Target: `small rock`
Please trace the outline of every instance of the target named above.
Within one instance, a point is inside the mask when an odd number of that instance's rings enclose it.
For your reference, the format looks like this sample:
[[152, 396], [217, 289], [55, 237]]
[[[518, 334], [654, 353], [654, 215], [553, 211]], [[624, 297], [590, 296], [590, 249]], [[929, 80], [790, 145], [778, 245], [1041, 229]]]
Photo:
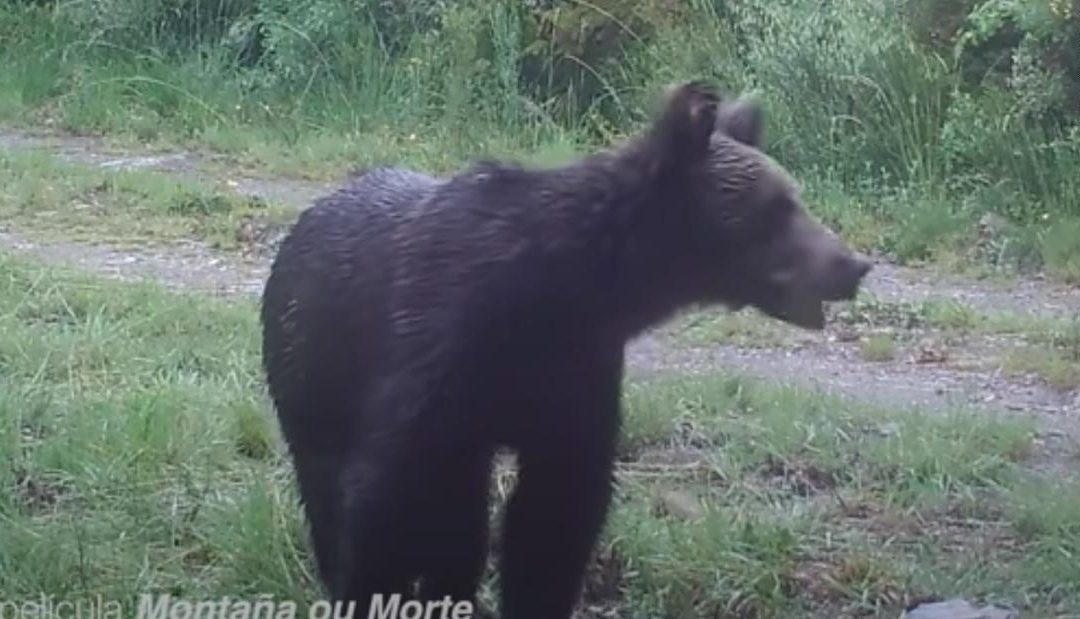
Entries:
[[695, 520], [702, 516], [702, 510], [700, 506], [694, 498], [683, 492], [672, 490], [659, 494], [657, 508], [661, 515], [672, 516], [684, 520]]
[[857, 341], [859, 338], [859, 333], [856, 329], [846, 328], [839, 328], [835, 335], [835, 341], [843, 343], [847, 343]]
[[891, 437], [900, 433], [900, 425], [897, 423], [892, 422], [881, 425], [877, 430], [878, 434], [884, 437]]
[[948, 351], [942, 346], [931, 343], [925, 343], [919, 349], [915, 358], [915, 363], [920, 364], [943, 363], [948, 360]]
[[991, 606], [976, 608], [966, 601], [957, 599], [921, 604], [909, 610], [904, 614], [903, 619], [1019, 619], [1019, 615], [1014, 611]]

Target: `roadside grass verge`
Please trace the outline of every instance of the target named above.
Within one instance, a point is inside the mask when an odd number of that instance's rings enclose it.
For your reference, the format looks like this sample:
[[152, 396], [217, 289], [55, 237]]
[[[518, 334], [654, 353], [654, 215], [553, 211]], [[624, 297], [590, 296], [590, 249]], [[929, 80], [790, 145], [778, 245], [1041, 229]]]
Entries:
[[[1076, 562], [1067, 558], [1080, 544], [1076, 518], [1080, 489], [1052, 481], [1030, 484], [1022, 464], [1033, 448], [1031, 426], [1013, 420], [974, 418], [961, 412], [871, 410], [809, 391], [714, 375], [626, 384], [627, 416], [619, 467], [620, 493], [585, 596], [592, 606], [654, 616], [828, 616], [857, 611], [885, 617], [911, 596], [932, 592], [979, 595], [1046, 612], [1080, 608]], [[6, 600], [29, 599], [47, 591], [57, 599], [101, 597], [134, 605], [140, 593], [167, 593], [192, 600], [268, 595], [305, 604], [318, 597], [291, 475], [263, 389], [259, 370], [257, 313], [251, 299], [231, 300], [166, 292], [158, 286], [102, 280], [0, 254], [0, 462], [0, 596]]]
[[629, 387], [622, 502], [615, 512], [608, 552], [619, 569], [624, 595], [643, 616], [795, 617], [894, 616], [911, 600], [925, 596], [966, 596], [1024, 609], [1035, 617], [1080, 610], [1079, 571], [1073, 559], [1080, 529], [1076, 508], [1080, 487], [1047, 479], [1033, 482], [1022, 464], [1034, 449], [1030, 425], [1014, 420], [977, 417], [964, 411], [878, 411], [818, 393], [727, 376], [669, 377]]
[[[860, 356], [864, 361], [883, 362], [897, 359], [900, 347], [916, 345], [929, 337], [940, 341], [935, 344], [946, 362], [950, 347], [964, 348], [969, 343], [981, 343], [985, 354], [978, 360], [977, 369], [999, 365], [1008, 376], [1035, 375], [1053, 387], [1065, 391], [1080, 387], [1080, 319], [1006, 310], [984, 310], [952, 300], [934, 298], [915, 302], [880, 300], [864, 290], [855, 301], [831, 305], [833, 330], [844, 331], [850, 339], [860, 341]], [[765, 349], [790, 349], [821, 341], [821, 337], [776, 321], [752, 310], [734, 312], [710, 309], [689, 312], [677, 318], [663, 330], [677, 345], [693, 347], [724, 345]]]
[[990, 35], [1013, 21], [1002, 6], [990, 25], [960, 9], [951, 18], [981, 24], [1003, 57], [1024, 58], [1006, 84], [970, 64], [972, 49], [954, 57], [926, 44], [906, 5], [882, 1], [821, 3], [802, 0], [785, 4], [755, 0], [728, 7], [709, 1], [576, 3], [571, 10], [527, 9], [518, 1], [411, 4], [389, 18], [378, 1], [313, 0], [299, 9], [268, 1], [207, 1], [176, 7], [166, 1], [108, 3], [5, 3], [0, 11], [0, 123], [78, 134], [91, 133], [133, 142], [167, 143], [223, 154], [246, 169], [329, 180], [354, 167], [387, 161], [442, 173], [473, 159], [536, 151], [575, 152], [608, 144], [638, 127], [664, 85], [692, 77], [714, 79], [728, 91], [753, 93], [768, 109], [768, 150], [805, 182], [807, 200], [859, 247], [873, 247], [909, 262], [933, 261], [1014, 271], [1037, 268], [1068, 282], [1080, 279], [1080, 255], [1077, 169], [1080, 141], [1061, 58], [1064, 49], [1015, 47], [1076, 26], [1051, 10], [1026, 13], [1016, 37]]
[[124, 285], [48, 268], [5, 255], [0, 258], [0, 455], [0, 516], [1, 520], [0, 592], [5, 600], [33, 598], [45, 591], [61, 599], [82, 599], [96, 595], [133, 604], [138, 592], [165, 592], [197, 598], [270, 592], [301, 597], [308, 589], [296, 512], [276, 436], [258, 385], [256, 316], [248, 304], [168, 294], [155, 285]]
[[295, 209], [240, 195], [219, 183], [206, 183], [159, 171], [112, 169], [62, 162], [47, 153], [29, 152], [0, 152], [0, 182], [6, 189], [0, 197], [0, 217], [19, 230], [71, 240], [107, 241], [114, 244], [133, 243], [155, 243], [198, 239], [222, 249], [237, 249], [242, 241], [237, 235], [245, 223], [259, 222], [261, 226], [281, 229], [295, 218]]
[[[224, 250], [260, 250], [266, 247], [253, 247], [284, 232], [303, 209], [309, 207], [319, 192], [312, 188], [275, 179], [282, 187], [268, 187], [264, 194], [278, 199], [249, 196], [236, 189], [240, 183], [260, 183], [261, 175], [250, 175], [246, 169], [230, 169], [229, 162], [215, 159], [198, 162], [199, 180], [172, 171], [106, 168], [88, 163], [62, 161], [46, 149], [0, 150], [0, 181], [7, 189], [0, 199], [0, 218], [17, 231], [66, 240], [108, 242], [114, 245], [167, 243], [194, 239]], [[367, 152], [367, 163], [415, 164], [421, 170], [441, 169], [419, 144], [416, 150], [401, 159], [393, 159], [394, 146]], [[574, 156], [573, 145], [552, 143], [531, 153], [516, 152], [517, 160], [529, 165], [546, 166], [562, 163]], [[502, 152], [513, 158], [515, 153], [508, 149]], [[354, 161], [354, 171], [365, 166]], [[253, 231], [259, 238], [250, 238]]]

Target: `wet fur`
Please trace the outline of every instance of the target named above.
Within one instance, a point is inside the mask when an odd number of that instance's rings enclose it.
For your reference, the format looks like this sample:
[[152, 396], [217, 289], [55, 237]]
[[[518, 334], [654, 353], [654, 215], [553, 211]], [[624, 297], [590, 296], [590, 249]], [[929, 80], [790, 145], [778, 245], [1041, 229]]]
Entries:
[[[444, 180], [393, 167], [368, 170], [303, 214], [281, 246], [265, 290], [262, 309], [265, 367], [269, 386], [294, 463], [321, 577], [334, 598], [364, 600], [374, 593], [408, 592], [417, 578], [422, 599], [473, 599], [488, 550], [488, 497], [491, 457], [497, 445], [515, 448], [522, 471], [506, 512], [501, 549], [501, 615], [506, 619], [567, 619], [577, 599], [587, 560], [606, 519], [612, 492], [612, 469], [619, 425], [624, 346], [630, 338], [692, 303], [728, 300], [733, 289], [755, 285], [750, 277], [738, 282], [732, 251], [747, 243], [739, 226], [731, 228], [729, 238], [700, 238], [700, 215], [685, 206], [695, 199], [702, 167], [709, 162], [719, 96], [695, 82], [673, 90], [655, 124], [628, 145], [559, 168], [535, 170], [489, 161]], [[767, 207], [740, 213], [732, 202], [732, 220], [767, 227], [771, 212]]]

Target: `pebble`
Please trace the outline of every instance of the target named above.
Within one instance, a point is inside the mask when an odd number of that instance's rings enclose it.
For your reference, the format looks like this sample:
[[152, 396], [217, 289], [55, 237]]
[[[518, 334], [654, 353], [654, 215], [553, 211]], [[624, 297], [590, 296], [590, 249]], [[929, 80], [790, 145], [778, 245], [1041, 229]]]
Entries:
[[992, 606], [977, 608], [966, 601], [959, 599], [954, 599], [946, 601], [921, 604], [909, 610], [904, 614], [903, 619], [1019, 619], [1019, 615], [1014, 611]]

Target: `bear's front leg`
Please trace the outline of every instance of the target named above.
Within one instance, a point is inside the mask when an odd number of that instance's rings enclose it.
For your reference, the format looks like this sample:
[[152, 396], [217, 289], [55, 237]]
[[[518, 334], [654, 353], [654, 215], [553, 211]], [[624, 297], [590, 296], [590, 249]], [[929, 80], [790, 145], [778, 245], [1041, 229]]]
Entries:
[[441, 449], [425, 454], [426, 478], [430, 489], [424, 501], [425, 522], [416, 540], [421, 555], [422, 571], [419, 587], [419, 598], [424, 601], [440, 601], [448, 597], [455, 606], [462, 603], [476, 604], [476, 591], [483, 574], [487, 558], [490, 479], [493, 455], [489, 446], [466, 441], [450, 449]]
[[518, 485], [507, 507], [502, 560], [502, 619], [569, 619], [579, 596], [587, 564], [603, 526], [612, 495], [611, 458], [593, 455], [555, 453], [523, 458]]
[[546, 430], [534, 433], [519, 445], [519, 479], [506, 510], [501, 562], [501, 615], [503, 619], [569, 619], [578, 600], [588, 562], [604, 524], [613, 494], [613, 466], [618, 428], [619, 384], [617, 371], [601, 377], [595, 372], [587, 372], [566, 383], [557, 395], [547, 394], [543, 403], [548, 411], [536, 413], [549, 421]]

